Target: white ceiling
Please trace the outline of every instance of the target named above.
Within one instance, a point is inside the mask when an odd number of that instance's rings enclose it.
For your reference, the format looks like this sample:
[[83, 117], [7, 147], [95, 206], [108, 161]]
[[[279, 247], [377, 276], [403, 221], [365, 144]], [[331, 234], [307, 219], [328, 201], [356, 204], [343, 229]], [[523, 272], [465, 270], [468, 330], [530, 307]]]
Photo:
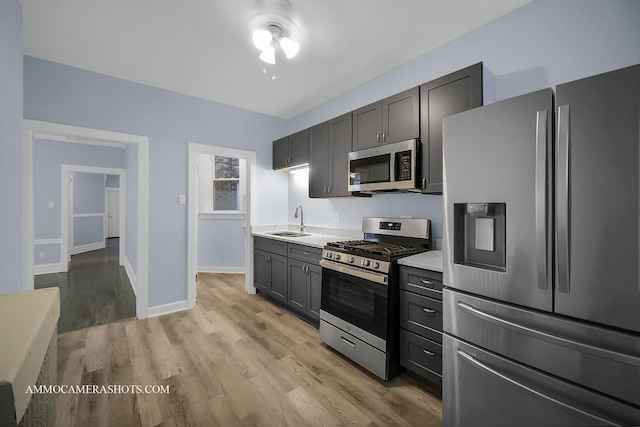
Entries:
[[23, 0], [24, 32], [24, 54], [31, 56], [282, 118], [291, 118], [486, 23], [522, 6], [532, 0], [289, 0], [293, 7], [293, 19], [301, 29], [301, 50], [293, 60], [286, 60], [282, 54], [275, 66], [268, 66], [257, 58], [260, 52], [251, 44], [248, 22], [256, 13], [255, 0]]

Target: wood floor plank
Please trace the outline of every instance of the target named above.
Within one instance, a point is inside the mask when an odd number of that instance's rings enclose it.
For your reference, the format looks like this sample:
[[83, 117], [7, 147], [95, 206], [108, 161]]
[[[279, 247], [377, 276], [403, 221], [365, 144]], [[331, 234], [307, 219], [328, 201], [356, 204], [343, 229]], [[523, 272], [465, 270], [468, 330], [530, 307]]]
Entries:
[[141, 320], [131, 319], [59, 334], [59, 384], [152, 385], [170, 386], [170, 393], [98, 394], [63, 394], [58, 397], [58, 426], [179, 426], [304, 426], [311, 425], [396, 426], [441, 426], [442, 408], [439, 398], [420, 386], [414, 379], [403, 373], [386, 383], [322, 343], [315, 328], [260, 296], [245, 294], [243, 275], [200, 274], [198, 280], [198, 305], [192, 310]]

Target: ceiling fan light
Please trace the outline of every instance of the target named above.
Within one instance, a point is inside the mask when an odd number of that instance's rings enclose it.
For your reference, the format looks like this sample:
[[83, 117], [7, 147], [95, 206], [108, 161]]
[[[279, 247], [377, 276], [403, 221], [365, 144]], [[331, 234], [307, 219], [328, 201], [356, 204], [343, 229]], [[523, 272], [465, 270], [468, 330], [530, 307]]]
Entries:
[[295, 57], [298, 52], [300, 47], [300, 43], [293, 40], [287, 37], [282, 37], [279, 42], [280, 46], [288, 59]]
[[266, 49], [264, 49], [259, 57], [261, 60], [272, 65], [275, 64], [275, 48], [273, 45], [269, 45]]
[[273, 37], [273, 35], [268, 31], [263, 29], [259, 29], [254, 32], [252, 36], [252, 40], [254, 44], [259, 50], [264, 51], [270, 47]]

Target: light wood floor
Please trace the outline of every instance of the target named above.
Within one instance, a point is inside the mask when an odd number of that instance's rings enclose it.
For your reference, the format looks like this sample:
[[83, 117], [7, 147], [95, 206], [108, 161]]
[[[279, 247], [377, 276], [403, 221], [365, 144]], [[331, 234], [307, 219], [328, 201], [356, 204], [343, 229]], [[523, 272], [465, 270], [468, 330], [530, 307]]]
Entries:
[[320, 342], [317, 329], [259, 297], [244, 293], [244, 275], [199, 274], [197, 306], [191, 310], [143, 320], [130, 319], [60, 334], [58, 341], [58, 381], [60, 385], [168, 385], [170, 392], [166, 394], [58, 394], [58, 426], [233, 426], [237, 425], [276, 426], [400, 425], [441, 426], [441, 400], [420, 387], [413, 377], [403, 374], [388, 382], [381, 381]]

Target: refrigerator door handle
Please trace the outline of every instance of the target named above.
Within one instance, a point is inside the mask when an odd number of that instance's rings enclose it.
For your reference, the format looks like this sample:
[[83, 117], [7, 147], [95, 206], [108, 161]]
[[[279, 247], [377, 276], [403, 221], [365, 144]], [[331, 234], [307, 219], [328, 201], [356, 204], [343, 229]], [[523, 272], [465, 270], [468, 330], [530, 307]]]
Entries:
[[619, 425], [619, 424], [583, 410], [545, 394], [526, 385], [487, 365], [483, 363], [471, 355], [461, 349], [457, 349], [457, 355], [469, 363], [480, 369], [486, 373], [496, 376], [518, 388], [543, 400], [562, 408], [567, 409], [571, 412], [580, 414], [587, 418], [592, 422], [596, 422], [600, 425], [615, 426]]
[[535, 179], [535, 210], [536, 241], [537, 287], [540, 289], [548, 289], [547, 240], [547, 209], [548, 203], [547, 194], [547, 110], [537, 111], [536, 124], [536, 156]]
[[483, 311], [465, 302], [459, 301], [457, 303], [458, 309], [462, 310], [475, 317], [511, 330], [520, 333], [542, 340], [555, 345], [575, 350], [581, 353], [590, 354], [606, 359], [613, 360], [630, 365], [640, 367], [640, 359], [636, 356], [609, 349], [597, 347], [568, 338], [563, 337], [558, 334], [552, 334], [517, 323]]
[[569, 105], [563, 105], [558, 107], [558, 131], [556, 153], [556, 180], [557, 184], [556, 193], [556, 207], [557, 211], [556, 224], [557, 281], [559, 292], [570, 293], [570, 267], [569, 263], [570, 255], [570, 244], [569, 240], [570, 226], [570, 203], [569, 199], [570, 187], [570, 109]]

